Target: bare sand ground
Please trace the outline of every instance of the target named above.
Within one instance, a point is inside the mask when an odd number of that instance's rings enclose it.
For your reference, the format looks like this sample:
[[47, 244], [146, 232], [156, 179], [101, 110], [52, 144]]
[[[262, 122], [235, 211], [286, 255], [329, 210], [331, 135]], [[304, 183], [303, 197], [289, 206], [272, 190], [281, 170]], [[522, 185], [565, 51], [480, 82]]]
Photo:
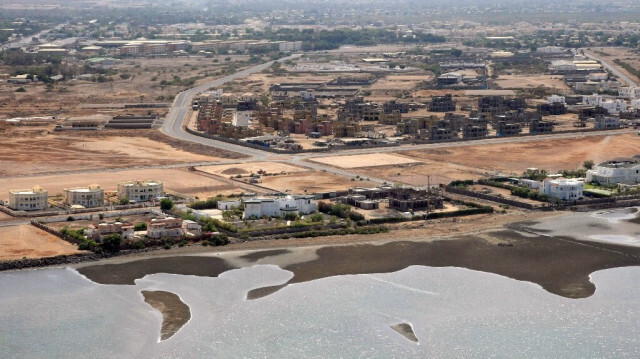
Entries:
[[488, 173], [478, 168], [450, 163], [435, 161], [425, 161], [425, 163], [418, 163], [403, 165], [396, 165], [359, 168], [358, 172], [365, 176], [373, 176], [387, 180], [391, 183], [403, 183], [418, 186], [424, 186], [438, 184], [446, 184], [456, 180], [461, 180], [476, 179], [487, 175]]
[[300, 167], [278, 162], [246, 162], [248, 163], [231, 164], [197, 167], [198, 170], [216, 175], [228, 177], [240, 174], [244, 176], [251, 174], [251, 173], [256, 174], [260, 171], [264, 171], [269, 174], [291, 173], [305, 171], [306, 169]]
[[534, 88], [542, 86], [554, 89], [561, 91], [565, 91], [569, 89], [560, 76], [542, 75], [500, 75], [497, 80], [493, 80], [501, 89], [515, 89]]
[[397, 165], [415, 163], [420, 163], [420, 161], [398, 155], [383, 153], [378, 153], [374, 154], [351, 155], [343, 156], [336, 156], [313, 158], [312, 161], [321, 163], [341, 168], [353, 168], [377, 166]]
[[82, 252], [77, 249], [77, 246], [62, 240], [29, 224], [24, 225], [0, 227], [0, 260], [11, 260], [22, 259], [23, 257], [32, 258], [48, 257], [60, 255], [68, 255]]
[[546, 140], [521, 143], [494, 144], [463, 147], [457, 147], [401, 152], [402, 154], [422, 160], [428, 160], [461, 165], [477, 169], [484, 172], [500, 172], [516, 174], [520, 174], [530, 167], [534, 167], [551, 171], [557, 171], [565, 169], [580, 169], [584, 160], [592, 160], [598, 163], [611, 158], [632, 156], [640, 154], [640, 142], [636, 134], [609, 135], [586, 137], [577, 134], [575, 138]]
[[261, 185], [268, 188], [281, 192], [300, 193], [310, 193], [345, 190], [354, 186], [363, 186], [368, 187], [375, 186], [376, 183], [365, 180], [361, 181], [358, 179], [353, 181], [349, 178], [322, 171], [306, 171], [304, 172], [299, 172], [283, 175], [263, 177]]
[[159, 165], [186, 162], [194, 162], [217, 161], [223, 158], [190, 152], [165, 143], [156, 141], [145, 137], [106, 136], [89, 138], [85, 137], [58, 135], [42, 135], [44, 136], [11, 138], [0, 143], [0, 175], [5, 176], [75, 170], [127, 167], [139, 165]]
[[9, 190], [31, 188], [36, 185], [40, 185], [48, 190], [50, 196], [61, 193], [63, 188], [85, 186], [96, 183], [100, 185], [107, 191], [116, 191], [118, 182], [142, 179], [155, 179], [163, 182], [165, 190], [170, 190], [192, 196], [203, 198], [217, 195], [242, 192], [242, 189], [222, 181], [203, 176], [185, 169], [150, 169], [115, 171], [104, 171], [81, 174], [52, 175], [21, 177], [0, 180], [0, 198], [8, 200]]

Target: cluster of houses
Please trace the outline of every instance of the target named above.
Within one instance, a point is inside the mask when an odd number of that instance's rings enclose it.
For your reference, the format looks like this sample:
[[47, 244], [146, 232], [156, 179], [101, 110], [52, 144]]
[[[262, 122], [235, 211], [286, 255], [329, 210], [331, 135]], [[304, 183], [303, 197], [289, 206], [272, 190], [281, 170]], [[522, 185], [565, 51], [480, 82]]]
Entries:
[[202, 235], [202, 228], [198, 223], [190, 220], [185, 220], [168, 216], [163, 217], [150, 219], [146, 223], [146, 228], [139, 231], [135, 231], [135, 226], [133, 223], [122, 221], [94, 223], [84, 230], [84, 234], [87, 238], [100, 242], [107, 236], [115, 234], [120, 235], [123, 240], [132, 240], [145, 237], [151, 239], [194, 237]]
[[[532, 190], [536, 190], [545, 195], [565, 201], [570, 201], [582, 199], [584, 197], [585, 183], [589, 183], [607, 186], [616, 186], [623, 192], [640, 189], [640, 155], [627, 158], [618, 158], [606, 161], [596, 165], [591, 169], [586, 171], [586, 178], [575, 178], [567, 179], [558, 174], [552, 174], [547, 176], [543, 181], [539, 181], [528, 179], [519, 179], [515, 180], [518, 185], [526, 187]], [[527, 169], [528, 174], [533, 174], [537, 172], [536, 168]]]
[[[164, 191], [162, 182], [153, 180], [137, 180], [133, 181], [122, 182], [118, 184], [117, 194], [120, 199], [127, 199], [131, 203], [151, 201], [156, 198], [163, 196]], [[62, 194], [63, 204], [72, 208], [91, 208], [100, 207], [105, 204], [105, 192], [103, 188], [97, 184], [93, 184], [85, 187], [65, 188]], [[8, 206], [10, 209], [18, 211], [35, 211], [47, 209], [49, 196], [47, 190], [40, 186], [36, 186], [30, 189], [18, 190], [10, 190]]]

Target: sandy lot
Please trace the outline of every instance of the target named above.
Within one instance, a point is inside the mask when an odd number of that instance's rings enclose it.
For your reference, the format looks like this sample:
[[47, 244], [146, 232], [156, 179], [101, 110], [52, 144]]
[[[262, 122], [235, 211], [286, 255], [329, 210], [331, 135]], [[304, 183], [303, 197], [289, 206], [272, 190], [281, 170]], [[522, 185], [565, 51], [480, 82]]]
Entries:
[[358, 180], [350, 181], [352, 179], [321, 171], [307, 171], [305, 172], [298, 172], [285, 175], [263, 177], [261, 185], [274, 190], [282, 192], [287, 192], [295, 194], [309, 193], [344, 190], [354, 186], [359, 186], [372, 187], [378, 184], [364, 180], [362, 181]]
[[493, 81], [502, 89], [511, 89], [534, 88], [541, 86], [559, 90], [569, 90], [568, 86], [562, 81], [562, 77], [558, 76], [540, 75], [501, 75], [498, 79]]
[[485, 172], [502, 172], [508, 174], [520, 174], [530, 167], [535, 167], [549, 171], [555, 171], [580, 168], [584, 160], [592, 160], [597, 163], [616, 157], [632, 156], [640, 154], [640, 143], [636, 134], [594, 136], [590, 137], [582, 137], [578, 134], [575, 138], [567, 139], [545, 140], [521, 143], [494, 144], [431, 150], [409, 151], [401, 153], [422, 160], [428, 160], [461, 165], [479, 169]]
[[437, 161], [428, 161], [425, 163], [416, 163], [404, 165], [397, 165], [361, 168], [357, 171], [366, 176], [373, 176], [384, 179], [391, 183], [402, 183], [417, 186], [424, 186], [438, 184], [447, 184], [454, 180], [463, 180], [476, 179], [487, 174], [482, 169]]
[[418, 163], [419, 161], [413, 159], [392, 154], [379, 153], [377, 154], [349, 155], [350, 156], [337, 156], [313, 158], [313, 161], [341, 168], [354, 168], [376, 166], [396, 165], [401, 164]]
[[433, 80], [433, 76], [427, 73], [422, 74], [400, 75], [390, 75], [385, 78], [380, 79], [369, 87], [366, 88], [373, 91], [380, 90], [411, 90], [415, 88], [420, 82], [425, 81]]
[[76, 246], [60, 239], [28, 224], [23, 225], [6, 227], [0, 227], [0, 260], [10, 260], [21, 259], [25, 257], [29, 258], [46, 257], [71, 254], [80, 253]]
[[[44, 135], [33, 137], [19, 137], [0, 142], [0, 175], [5, 176], [46, 173], [75, 170], [129, 167], [143, 165], [159, 165], [189, 162], [217, 161], [222, 158], [189, 152], [173, 146], [144, 137], [107, 136], [93, 138], [61, 135]], [[20, 147], [20, 151], [15, 150]]]
[[0, 198], [8, 200], [8, 193], [10, 189], [30, 188], [36, 185], [40, 185], [47, 189], [50, 196], [61, 193], [63, 188], [70, 187], [86, 186], [95, 183], [99, 184], [107, 191], [117, 191], [117, 182], [140, 179], [154, 179], [164, 182], [164, 189], [202, 198], [210, 197], [220, 193], [225, 194], [242, 192], [242, 190], [224, 181], [212, 179], [183, 169], [143, 169], [141, 170], [107, 171], [92, 172], [84, 174], [52, 175], [22, 177], [0, 180]]
[[209, 166], [197, 167], [198, 170], [220, 176], [229, 177], [234, 176], [239, 174], [243, 176], [249, 175], [253, 172], [255, 174], [262, 170], [269, 174], [278, 174], [305, 171], [305, 169], [300, 167], [294, 166], [288, 164], [276, 162], [250, 162], [248, 163], [231, 164], [223, 165]]

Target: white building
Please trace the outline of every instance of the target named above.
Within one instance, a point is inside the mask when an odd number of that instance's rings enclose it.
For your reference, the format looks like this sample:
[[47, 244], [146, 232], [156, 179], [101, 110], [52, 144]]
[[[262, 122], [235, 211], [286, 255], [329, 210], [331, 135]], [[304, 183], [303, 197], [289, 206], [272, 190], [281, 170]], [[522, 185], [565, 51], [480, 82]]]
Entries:
[[630, 99], [636, 99], [640, 98], [640, 88], [636, 87], [621, 87], [618, 89], [618, 93], [619, 97]]
[[40, 186], [36, 186], [29, 190], [11, 190], [10, 192], [9, 207], [14, 210], [27, 211], [33, 211], [47, 209], [48, 192]]
[[303, 101], [313, 101], [315, 98], [315, 93], [313, 89], [307, 89], [309, 90], [302, 91], [300, 92], [300, 96]]
[[184, 220], [182, 223], [182, 227], [185, 232], [190, 234], [194, 236], [200, 236], [202, 233], [202, 228], [197, 222], [190, 220]]
[[118, 184], [118, 197], [121, 199], [128, 199], [132, 201], [141, 202], [148, 201], [163, 195], [163, 183], [158, 181], [148, 180], [146, 181], [133, 181], [123, 182]]
[[597, 115], [595, 119], [594, 120], [594, 129], [600, 130], [603, 129], [612, 129], [619, 128], [620, 126], [620, 118], [618, 117], [609, 116]]
[[268, 198], [256, 198], [245, 201], [244, 217], [245, 219], [254, 217], [259, 219], [263, 216], [276, 217], [284, 217], [288, 214], [309, 214], [316, 211], [316, 203], [313, 196], [289, 196], [284, 197]]
[[640, 160], [635, 157], [633, 158], [620, 158], [611, 160], [598, 164], [592, 169], [587, 171], [586, 176], [586, 182], [597, 182], [601, 184], [611, 185], [612, 184], [624, 184], [631, 185], [640, 183]]
[[286, 52], [301, 51], [302, 49], [302, 45], [303, 45], [302, 41], [294, 41], [292, 42], [280, 42], [278, 43], [278, 47], [280, 52]]
[[87, 187], [69, 188], [63, 189], [63, 200], [65, 204], [70, 206], [75, 205], [79, 205], [88, 208], [90, 208], [104, 205], [104, 190], [99, 185], [95, 184]]
[[632, 99], [630, 104], [632, 108], [639, 109], [640, 109], [640, 98], [636, 99]]
[[552, 104], [557, 103], [566, 104], [564, 96], [553, 95], [548, 97], [547, 98], [547, 102], [548, 104]]
[[217, 202], [217, 208], [220, 210], [230, 210], [238, 208], [242, 205], [240, 200], [220, 200], [218, 201]]
[[556, 179], [548, 178], [543, 181], [540, 192], [550, 197], [552, 197], [567, 201], [579, 200], [583, 197], [584, 187], [584, 182], [574, 179], [568, 179], [560, 178]]
[[600, 106], [607, 110], [609, 114], [617, 114], [621, 112], [625, 112], [627, 109], [627, 104], [625, 100], [619, 99], [615, 99], [617, 100], [613, 100], [603, 101]]
[[591, 106], [601, 106], [601, 105], [603, 101], [603, 97], [600, 95], [595, 94], [591, 95], [584, 95], [582, 101], [584, 105]]
[[530, 189], [536, 189], [536, 190], [540, 189], [541, 185], [541, 182], [535, 180], [527, 179], [520, 179], [518, 184], [521, 186], [526, 187]]

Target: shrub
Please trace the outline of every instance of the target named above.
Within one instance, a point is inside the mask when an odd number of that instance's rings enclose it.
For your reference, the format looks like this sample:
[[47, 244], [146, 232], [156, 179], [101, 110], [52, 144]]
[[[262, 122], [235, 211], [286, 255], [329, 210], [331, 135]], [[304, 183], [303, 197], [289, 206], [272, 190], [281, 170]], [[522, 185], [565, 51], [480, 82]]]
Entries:
[[160, 202], [160, 208], [163, 210], [170, 210], [173, 208], [174, 204], [172, 200], [168, 198], [163, 198]]
[[144, 222], [139, 222], [134, 225], [134, 230], [137, 231], [142, 231], [147, 229], [147, 224]]
[[119, 251], [122, 238], [119, 234], [112, 234], [104, 237], [101, 246], [104, 251], [112, 253], [115, 253]]

